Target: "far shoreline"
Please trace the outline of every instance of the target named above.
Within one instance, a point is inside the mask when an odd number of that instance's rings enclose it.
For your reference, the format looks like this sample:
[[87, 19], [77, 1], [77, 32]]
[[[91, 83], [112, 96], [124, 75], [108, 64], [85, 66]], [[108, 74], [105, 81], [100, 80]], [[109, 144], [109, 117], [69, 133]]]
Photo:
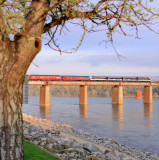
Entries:
[[[98, 96], [88, 96], [89, 99], [89, 97], [92, 98], [112, 98], [112, 97]], [[55, 96], [51, 95], [51, 97], [74, 97], [78, 98], [78, 96]], [[122, 98], [136, 98], [137, 100], [136, 96], [125, 96]], [[39, 97], [40, 95], [39, 96], [37, 95], [29, 96], [28, 94], [28, 97]], [[151, 98], [157, 98], [155, 99], [159, 98], [159, 96], [154, 96]], [[143, 97], [140, 99], [139, 100], [143, 99]]]

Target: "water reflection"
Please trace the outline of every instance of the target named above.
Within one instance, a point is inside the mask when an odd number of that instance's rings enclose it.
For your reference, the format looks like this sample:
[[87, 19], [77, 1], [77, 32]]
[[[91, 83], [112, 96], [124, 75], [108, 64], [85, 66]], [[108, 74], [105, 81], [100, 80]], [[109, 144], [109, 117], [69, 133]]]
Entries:
[[51, 106], [39, 106], [40, 112], [40, 114], [41, 118], [45, 119], [49, 119], [50, 117], [50, 112]]
[[121, 130], [123, 127], [123, 119], [124, 121], [123, 116], [123, 105], [116, 104], [112, 104], [112, 118], [114, 122], [117, 122], [117, 124]]
[[88, 104], [79, 104], [80, 117], [84, 118], [88, 118]]
[[151, 104], [144, 104], [144, 120], [145, 118], [144, 124], [145, 128], [146, 126], [145, 130], [148, 130], [146, 131], [149, 136], [152, 135], [152, 124], [153, 110], [153, 105]]
[[153, 114], [152, 115], [153, 111], [153, 105], [151, 104], [144, 104], [144, 116], [145, 120], [148, 120], [152, 118]]

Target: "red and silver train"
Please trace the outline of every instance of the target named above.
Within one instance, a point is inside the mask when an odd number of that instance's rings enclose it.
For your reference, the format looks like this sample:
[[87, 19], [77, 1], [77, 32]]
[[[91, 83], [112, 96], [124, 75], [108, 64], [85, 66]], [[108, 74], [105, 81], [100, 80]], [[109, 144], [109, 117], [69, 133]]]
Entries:
[[38, 80], [55, 81], [61, 80], [66, 81], [121, 81], [134, 82], [138, 81], [136, 82], [150, 82], [150, 78], [148, 77], [122, 77], [100, 76], [67, 76], [53, 75], [49, 76], [51, 75], [29, 75], [28, 78], [30, 80]]

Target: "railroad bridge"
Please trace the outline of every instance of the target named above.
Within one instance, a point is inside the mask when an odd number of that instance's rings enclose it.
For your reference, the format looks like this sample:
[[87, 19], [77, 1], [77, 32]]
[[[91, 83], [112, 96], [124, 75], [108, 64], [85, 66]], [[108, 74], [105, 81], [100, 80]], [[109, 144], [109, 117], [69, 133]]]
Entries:
[[33, 80], [29, 80], [28, 83], [28, 85], [41, 85], [40, 90], [40, 106], [50, 106], [50, 85], [69, 85], [80, 86], [79, 93], [79, 104], [88, 104], [87, 86], [91, 86], [89, 85], [96, 86], [94, 85], [103, 86], [113, 86], [112, 95], [112, 104], [123, 104], [123, 86], [143, 86], [144, 88], [144, 104], [152, 104], [152, 86], [159, 86], [159, 82], [151, 82], [135, 81], [131, 82], [127, 81], [128, 82], [116, 81], [61, 81], [51, 81]]

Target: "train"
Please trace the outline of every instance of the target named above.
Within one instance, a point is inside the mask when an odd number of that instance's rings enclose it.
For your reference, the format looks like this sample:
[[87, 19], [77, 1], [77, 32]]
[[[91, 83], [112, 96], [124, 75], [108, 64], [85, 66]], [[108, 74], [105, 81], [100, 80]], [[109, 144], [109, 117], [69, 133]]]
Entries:
[[123, 77], [107, 76], [68, 76], [52, 75], [29, 75], [28, 78], [30, 80], [38, 80], [55, 81], [61, 81], [59, 80], [68, 81], [119, 81], [124, 82], [122, 81], [129, 82], [150, 82], [150, 78], [148, 77]]

